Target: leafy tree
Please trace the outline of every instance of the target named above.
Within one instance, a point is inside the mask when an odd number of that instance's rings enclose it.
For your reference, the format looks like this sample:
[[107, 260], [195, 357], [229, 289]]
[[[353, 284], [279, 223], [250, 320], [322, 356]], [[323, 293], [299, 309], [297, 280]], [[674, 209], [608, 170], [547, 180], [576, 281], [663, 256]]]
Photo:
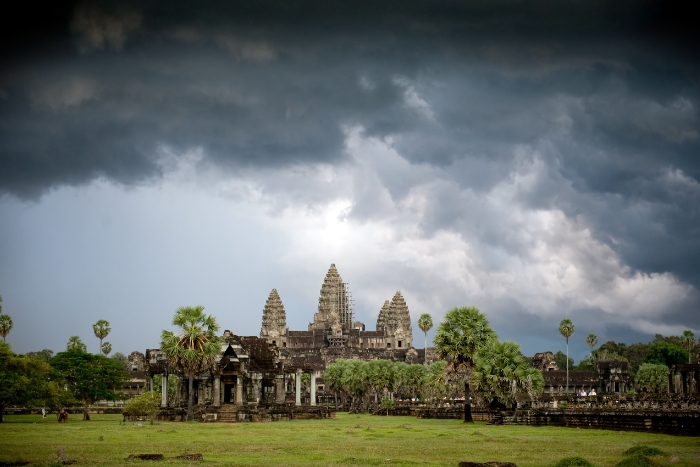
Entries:
[[78, 350], [82, 352], [87, 352], [87, 347], [82, 341], [79, 336], [70, 336], [69, 340], [67, 344], [67, 350]]
[[13, 405], [29, 406], [42, 404], [50, 395], [52, 391], [57, 391], [58, 387], [55, 381], [50, 381], [51, 367], [45, 362], [37, 359], [14, 355], [10, 346], [4, 343], [0, 343], [0, 422], [4, 421], [2, 415], [6, 407]]
[[519, 345], [513, 341], [500, 342], [494, 339], [479, 350], [475, 356], [475, 367], [472, 374], [471, 383], [483, 401], [489, 403], [495, 399], [506, 405], [512, 405], [516, 400], [516, 395], [520, 393], [528, 393], [531, 397], [542, 392], [544, 385], [544, 379], [540, 370], [529, 366], [522, 357]]
[[48, 363], [54, 355], [53, 351], [49, 349], [44, 349], [40, 351], [31, 352], [25, 353], [25, 357], [32, 358], [44, 361]]
[[646, 358], [645, 363], [650, 363], [662, 365], [669, 367], [675, 364], [681, 364], [686, 362], [688, 358], [688, 354], [686, 350], [678, 346], [662, 340], [655, 340], [650, 346]]
[[384, 410], [386, 410], [386, 414], [388, 417], [388, 412], [394, 408], [393, 402], [391, 398], [384, 396], [386, 397], [382, 397], [380, 408]]
[[688, 352], [688, 363], [691, 364], [691, 357], [692, 351], [695, 346], [695, 337], [694, 333], [690, 330], [685, 330], [682, 337], [683, 339], [683, 346]]
[[452, 393], [457, 389], [454, 383], [446, 382], [444, 378], [444, 370], [447, 364], [445, 360], [442, 360], [431, 363], [428, 367], [422, 383], [422, 395], [426, 398], [440, 399]]
[[112, 347], [110, 343], [108, 342], [104, 342], [101, 346], [101, 350], [104, 355], [107, 356], [111, 353], [112, 349]]
[[489, 325], [488, 318], [475, 307], [464, 307], [460, 308], [454, 308], [446, 313], [444, 320], [438, 327], [435, 341], [439, 358], [446, 360], [447, 364], [444, 368], [444, 381], [458, 381], [464, 384], [465, 401], [464, 406], [464, 422], [473, 422], [471, 413], [470, 392], [470, 380], [474, 365], [474, 357], [476, 353], [497, 337]]
[[348, 361], [344, 359], [339, 359], [326, 367], [323, 378], [327, 388], [335, 393], [336, 403], [337, 406], [337, 396], [339, 392], [345, 399], [346, 394], [342, 383], [342, 379], [344, 368]]
[[569, 381], [569, 360], [568, 342], [569, 338], [574, 332], [574, 324], [570, 319], [566, 318], [561, 321], [559, 326], [559, 330], [560, 334], [565, 337], [566, 341], [566, 357], [567, 355], [566, 364], [567, 377], [566, 384], [566, 392], [568, 395]]
[[2, 336], [4, 342], [6, 342], [6, 336], [9, 334], [13, 327], [13, 321], [9, 315], [4, 314], [0, 316], [0, 336]]
[[[555, 359], [555, 362], [560, 369], [562, 368], [566, 368], [567, 364], [567, 356], [562, 351], [558, 350], [554, 355]], [[574, 359], [572, 358], [568, 358], [568, 363], [570, 367], [573, 367], [574, 363]]]
[[61, 374], [73, 396], [83, 404], [84, 410], [84, 420], [89, 420], [88, 408], [90, 404], [102, 399], [113, 400], [120, 398], [114, 391], [120, 390], [129, 378], [129, 374], [115, 361], [101, 355], [91, 354], [77, 348], [58, 353], [51, 361], [51, 365]]
[[640, 366], [635, 378], [635, 383], [637, 390], [645, 389], [650, 392], [658, 393], [667, 392], [668, 390], [668, 367], [665, 365], [649, 363], [645, 363]]
[[419, 327], [424, 333], [424, 364], [427, 360], [427, 332], [433, 327], [433, 323], [432, 318], [430, 314], [424, 313], [419, 318], [417, 323]]
[[182, 307], [177, 310], [173, 319], [173, 325], [181, 328], [177, 334], [170, 331], [164, 330], [161, 335], [161, 350], [166, 354], [172, 365], [185, 373], [189, 380], [188, 405], [188, 420], [193, 420], [193, 401], [194, 393], [193, 384], [194, 376], [201, 371], [211, 366], [215, 358], [220, 354], [222, 338], [215, 334], [220, 329], [214, 317], [203, 313], [204, 306]]
[[411, 398], [416, 396], [422, 389], [427, 371], [426, 365], [420, 364], [407, 364], [404, 362], [398, 362], [394, 364], [396, 377], [394, 385], [394, 388], [397, 394], [401, 397]]
[[149, 391], [128, 400], [122, 411], [125, 416], [129, 415], [134, 417], [141, 416], [149, 416], [150, 424], [153, 425], [156, 417], [160, 410], [161, 396], [157, 391]]
[[110, 358], [118, 362], [126, 371], [130, 371], [128, 359], [124, 354], [120, 352], [117, 352], [110, 357]]
[[364, 368], [366, 376], [367, 389], [366, 393], [372, 393], [378, 396], [380, 392], [385, 395], [393, 391], [396, 380], [396, 368], [394, 363], [389, 360], [379, 359], [381, 360], [372, 360], [365, 363]]
[[103, 351], [103, 339], [107, 337], [107, 336], [111, 331], [110, 323], [106, 320], [100, 319], [93, 325], [93, 330], [95, 335], [100, 341], [100, 348], [99, 346], [100, 351]]

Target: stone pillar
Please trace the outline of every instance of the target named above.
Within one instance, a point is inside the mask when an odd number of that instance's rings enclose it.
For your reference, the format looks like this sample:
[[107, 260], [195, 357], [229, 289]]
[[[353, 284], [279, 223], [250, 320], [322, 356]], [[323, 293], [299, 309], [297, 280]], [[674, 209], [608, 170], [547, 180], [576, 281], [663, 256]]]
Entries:
[[236, 387], [235, 404], [240, 405], [242, 405], [243, 397], [243, 378], [242, 376], [238, 376], [236, 382]]
[[220, 406], [221, 399], [220, 376], [221, 375], [214, 375], [213, 386], [213, 405], [217, 407]]
[[673, 385], [673, 375], [669, 370], [668, 377], [668, 391], [669, 393], [673, 393], [674, 392]]
[[679, 371], [676, 371], [675, 376], [674, 393], [678, 393], [680, 392], [680, 388], [681, 382], [680, 380], [681, 376]]
[[295, 396], [296, 394], [295, 405], [300, 407], [301, 403], [301, 395], [302, 375], [302, 371], [301, 369], [297, 369], [296, 373], [295, 388]]
[[161, 407], [165, 408], [169, 404], [167, 403], [168, 389], [168, 377], [167, 373], [166, 373], [162, 375], [161, 393], [162, 399], [161, 403]]
[[279, 404], [283, 404], [285, 401], [285, 392], [284, 375], [278, 375], [275, 379], [275, 403]]
[[316, 378], [315, 371], [311, 371], [310, 376], [310, 405], [315, 406], [316, 404]]
[[153, 385], [153, 375], [151, 374], [149, 374], [147, 378], [147, 391], [152, 391], [154, 386]]

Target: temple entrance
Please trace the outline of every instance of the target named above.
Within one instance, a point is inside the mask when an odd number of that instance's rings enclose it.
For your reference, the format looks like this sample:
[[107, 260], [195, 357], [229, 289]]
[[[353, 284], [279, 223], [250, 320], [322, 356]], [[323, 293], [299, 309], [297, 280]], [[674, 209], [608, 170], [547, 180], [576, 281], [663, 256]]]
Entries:
[[231, 383], [226, 383], [222, 386], [224, 386], [224, 403], [235, 403], [235, 391], [236, 385]]

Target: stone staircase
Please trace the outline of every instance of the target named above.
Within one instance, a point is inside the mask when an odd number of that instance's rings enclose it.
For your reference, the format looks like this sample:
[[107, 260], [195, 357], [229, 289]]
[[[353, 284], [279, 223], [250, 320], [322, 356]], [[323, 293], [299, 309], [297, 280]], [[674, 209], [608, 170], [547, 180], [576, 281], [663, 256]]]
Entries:
[[219, 408], [218, 412], [217, 421], [227, 423], [234, 423], [238, 421], [238, 406], [234, 404], [222, 404]]

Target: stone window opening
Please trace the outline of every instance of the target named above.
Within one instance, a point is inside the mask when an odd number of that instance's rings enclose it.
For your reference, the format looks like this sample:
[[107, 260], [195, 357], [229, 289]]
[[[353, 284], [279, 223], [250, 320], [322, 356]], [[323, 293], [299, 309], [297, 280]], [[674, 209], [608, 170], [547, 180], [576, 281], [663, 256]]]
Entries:
[[391, 343], [387, 343], [387, 348], [391, 348]]
[[402, 346], [402, 341], [398, 341], [398, 348], [401, 348]]

